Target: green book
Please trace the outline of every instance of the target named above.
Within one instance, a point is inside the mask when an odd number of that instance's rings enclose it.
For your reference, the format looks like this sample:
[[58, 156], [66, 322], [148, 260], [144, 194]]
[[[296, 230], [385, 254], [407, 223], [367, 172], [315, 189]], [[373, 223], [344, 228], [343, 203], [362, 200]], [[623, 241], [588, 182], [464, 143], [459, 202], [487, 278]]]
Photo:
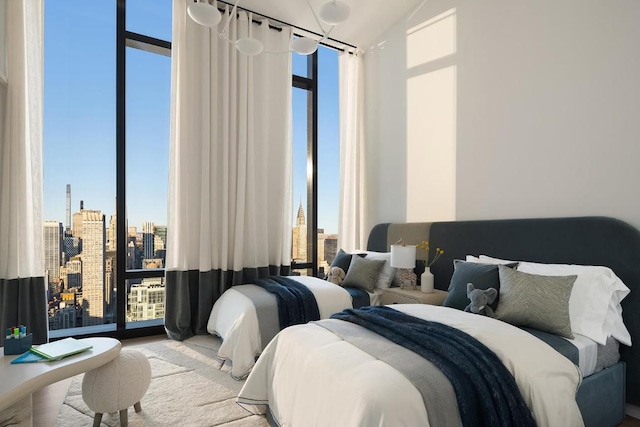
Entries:
[[38, 355], [50, 361], [62, 359], [62, 358], [82, 352], [92, 348], [92, 345], [70, 337], [62, 340], [36, 346], [32, 346], [29, 351]]

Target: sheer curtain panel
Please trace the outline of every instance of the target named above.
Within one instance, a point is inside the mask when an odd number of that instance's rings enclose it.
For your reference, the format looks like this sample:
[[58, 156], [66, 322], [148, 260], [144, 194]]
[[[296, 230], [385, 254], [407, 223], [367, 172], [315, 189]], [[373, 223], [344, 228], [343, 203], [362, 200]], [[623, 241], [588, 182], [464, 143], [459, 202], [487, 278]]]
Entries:
[[363, 63], [361, 54], [351, 54], [344, 52], [339, 57], [339, 108], [340, 130], [340, 190], [339, 213], [339, 246], [346, 251], [366, 248], [367, 230], [363, 231], [366, 199], [364, 177], [365, 172], [364, 127], [364, 90]]
[[3, 114], [0, 131], [0, 331], [0, 346], [4, 341], [6, 328], [23, 324], [34, 334], [34, 343], [45, 343], [48, 339], [47, 305], [44, 272], [43, 231], [42, 210], [42, 143], [43, 95], [43, 2], [39, 0], [4, 0], [4, 46], [0, 51], [6, 51], [6, 80], [0, 78], [0, 110]]
[[[239, 53], [231, 43], [217, 36], [218, 29], [198, 25], [187, 16], [187, 0], [173, 0], [172, 100], [166, 291], [165, 328], [172, 339], [184, 339], [195, 334], [206, 333], [206, 325], [213, 303], [230, 286], [272, 274], [289, 274], [291, 243], [291, 54], [264, 54], [252, 57]], [[270, 29], [267, 21], [256, 24], [246, 12], [240, 12], [231, 19], [228, 31], [231, 40], [249, 36], [261, 41], [268, 52], [288, 52], [291, 40], [291, 28]], [[227, 11], [219, 25], [226, 22]]]

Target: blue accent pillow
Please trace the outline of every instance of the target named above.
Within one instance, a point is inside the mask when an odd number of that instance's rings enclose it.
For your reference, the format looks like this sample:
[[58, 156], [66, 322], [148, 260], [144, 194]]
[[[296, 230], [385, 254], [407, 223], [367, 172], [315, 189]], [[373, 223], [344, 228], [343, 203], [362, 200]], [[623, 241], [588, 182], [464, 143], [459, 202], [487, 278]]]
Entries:
[[[464, 310], [470, 302], [467, 296], [467, 283], [472, 283], [476, 289], [481, 289], [485, 290], [491, 287], [497, 289], [499, 294], [500, 286], [499, 266], [496, 264], [488, 264], [468, 262], [459, 260], [454, 260], [454, 272], [451, 278], [448, 294], [443, 304], [443, 306]], [[498, 305], [499, 295], [490, 307], [495, 311]], [[517, 267], [518, 263], [514, 263], [505, 265], [512, 268]]]

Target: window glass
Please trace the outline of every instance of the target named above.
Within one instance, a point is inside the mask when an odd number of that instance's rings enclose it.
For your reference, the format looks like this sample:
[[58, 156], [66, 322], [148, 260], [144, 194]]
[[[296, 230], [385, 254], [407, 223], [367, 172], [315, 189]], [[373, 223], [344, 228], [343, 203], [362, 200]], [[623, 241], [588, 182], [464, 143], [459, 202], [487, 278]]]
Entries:
[[309, 134], [308, 113], [308, 100], [311, 95], [306, 89], [293, 88], [292, 100], [293, 104], [292, 116], [293, 120], [293, 200], [292, 261], [299, 263], [311, 261], [308, 257], [308, 227], [309, 221], [307, 185], [309, 175], [313, 166], [308, 163], [307, 159]]
[[126, 0], [126, 29], [128, 31], [167, 41], [172, 41], [172, 0]]
[[339, 125], [338, 84], [338, 51], [319, 45], [318, 54], [318, 159], [318, 254], [317, 258], [319, 275], [328, 274], [328, 268], [336, 255], [338, 234], [339, 201], [340, 187], [339, 183], [340, 163]]
[[44, 98], [43, 179], [44, 201], [43, 212], [47, 274], [49, 326], [51, 331], [113, 323], [115, 319], [115, 296], [112, 269], [115, 263], [115, 251], [108, 251], [104, 224], [115, 211], [116, 184], [115, 133], [116, 8], [113, 2], [67, 1], [45, 1], [44, 16]]

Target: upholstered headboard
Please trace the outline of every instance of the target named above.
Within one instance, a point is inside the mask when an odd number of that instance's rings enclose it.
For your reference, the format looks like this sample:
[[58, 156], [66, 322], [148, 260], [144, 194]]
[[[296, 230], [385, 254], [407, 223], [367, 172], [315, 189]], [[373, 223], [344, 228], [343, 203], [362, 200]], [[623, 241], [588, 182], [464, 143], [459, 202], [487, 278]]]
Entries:
[[436, 288], [446, 290], [453, 272], [453, 259], [464, 259], [466, 255], [487, 255], [500, 258], [547, 263], [601, 265], [610, 267], [632, 291], [622, 302], [624, 321], [632, 337], [633, 347], [620, 346], [621, 359], [627, 363], [627, 402], [640, 404], [640, 231], [620, 220], [604, 217], [579, 217], [575, 218], [559, 218], [467, 221], [451, 222], [378, 224], [371, 231], [368, 242], [368, 249], [375, 251], [388, 251], [390, 245], [402, 238], [410, 245], [427, 239], [430, 243], [432, 257], [436, 247], [442, 248], [446, 253], [430, 268], [434, 275]]

